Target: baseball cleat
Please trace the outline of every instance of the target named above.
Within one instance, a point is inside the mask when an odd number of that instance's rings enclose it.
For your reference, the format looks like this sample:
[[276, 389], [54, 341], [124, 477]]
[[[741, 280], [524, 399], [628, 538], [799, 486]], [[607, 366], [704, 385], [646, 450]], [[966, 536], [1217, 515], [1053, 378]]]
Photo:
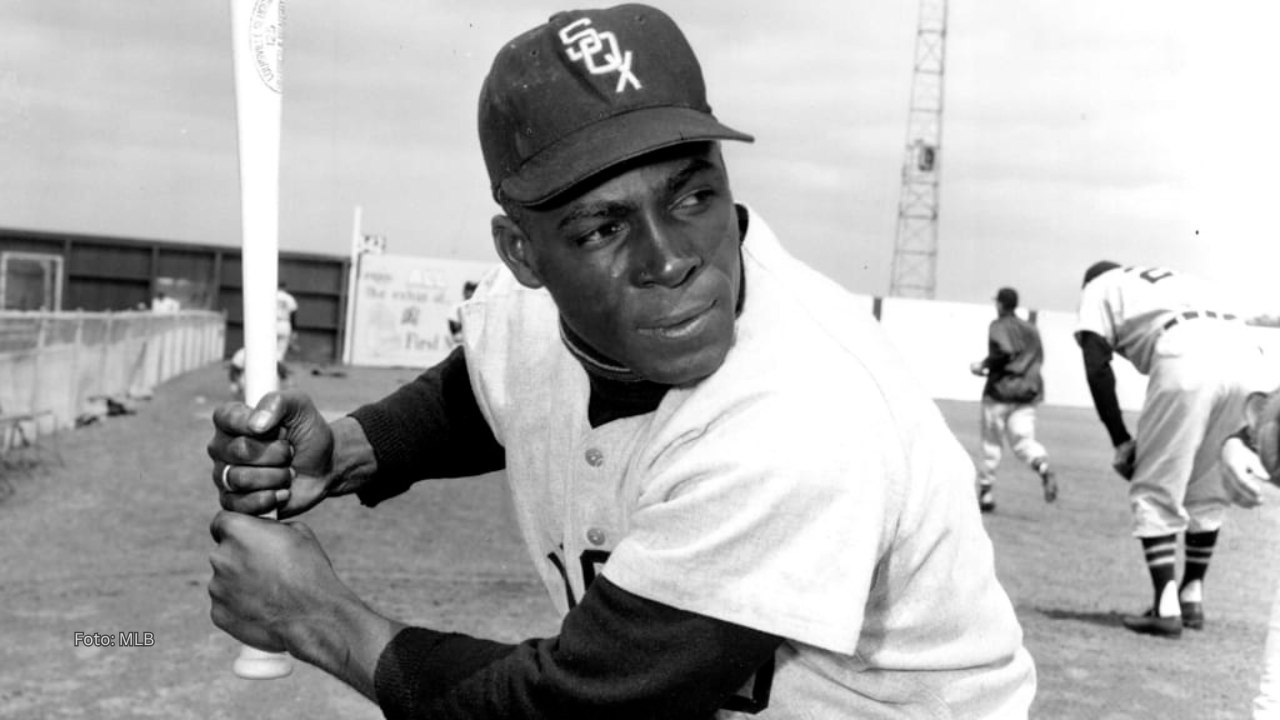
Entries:
[[980, 486], [978, 498], [980, 511], [983, 513], [989, 513], [994, 511], [996, 507], [992, 485]]
[[1204, 616], [1202, 602], [1184, 602], [1181, 603], [1182, 622], [1183, 627], [1196, 630], [1202, 630], [1204, 626]]
[[1054, 473], [1046, 467], [1040, 472], [1042, 483], [1043, 495], [1046, 503], [1053, 503], [1057, 499], [1058, 493], [1058, 484]]
[[1152, 608], [1142, 615], [1123, 615], [1121, 619], [1124, 626], [1137, 633], [1175, 639], [1181, 636], [1184, 622], [1180, 616], [1158, 616]]

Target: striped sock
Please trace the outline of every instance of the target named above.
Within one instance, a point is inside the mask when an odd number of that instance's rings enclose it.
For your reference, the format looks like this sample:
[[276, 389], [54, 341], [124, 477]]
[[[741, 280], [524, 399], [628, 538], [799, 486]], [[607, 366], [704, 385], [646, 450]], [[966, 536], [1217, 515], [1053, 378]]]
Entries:
[[1141, 539], [1146, 561], [1154, 588], [1153, 608], [1158, 616], [1175, 616], [1181, 613], [1175, 594], [1167, 592], [1176, 581], [1176, 560], [1177, 542], [1174, 534]]
[[1183, 579], [1180, 591], [1183, 600], [1191, 602], [1201, 602], [1201, 588], [1211, 560], [1218, 535], [1218, 530], [1206, 532], [1186, 532], [1184, 538], [1184, 549], [1185, 555]]

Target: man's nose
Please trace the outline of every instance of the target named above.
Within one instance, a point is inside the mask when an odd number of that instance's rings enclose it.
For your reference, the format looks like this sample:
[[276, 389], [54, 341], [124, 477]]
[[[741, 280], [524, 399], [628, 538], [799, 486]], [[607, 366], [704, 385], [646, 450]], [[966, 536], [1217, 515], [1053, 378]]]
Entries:
[[648, 286], [679, 287], [695, 274], [702, 262], [696, 243], [680, 231], [665, 227], [658, 223], [646, 223], [642, 236], [637, 243], [635, 278], [638, 286]]

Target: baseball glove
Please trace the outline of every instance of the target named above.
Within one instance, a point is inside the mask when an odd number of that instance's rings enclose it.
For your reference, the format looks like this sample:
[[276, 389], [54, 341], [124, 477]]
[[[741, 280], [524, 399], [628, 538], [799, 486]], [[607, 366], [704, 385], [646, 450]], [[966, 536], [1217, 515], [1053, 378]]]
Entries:
[[1113, 469], [1127, 481], [1131, 481], [1135, 470], [1136, 454], [1136, 443], [1132, 440], [1128, 440], [1116, 447], [1112, 463]]
[[1224, 490], [1231, 501], [1240, 507], [1251, 508], [1264, 504], [1262, 485], [1269, 479], [1272, 484], [1280, 484], [1280, 389], [1270, 394], [1255, 393], [1248, 398], [1245, 411], [1246, 425], [1224, 443], [1221, 452]]

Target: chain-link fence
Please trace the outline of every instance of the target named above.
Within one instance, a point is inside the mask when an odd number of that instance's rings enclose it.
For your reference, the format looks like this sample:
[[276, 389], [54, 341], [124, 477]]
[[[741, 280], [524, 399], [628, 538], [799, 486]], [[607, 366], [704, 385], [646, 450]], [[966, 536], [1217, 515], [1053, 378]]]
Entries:
[[0, 312], [0, 416], [27, 415], [35, 417], [36, 432], [43, 433], [72, 426], [93, 397], [146, 397], [157, 384], [186, 371], [218, 360], [224, 356], [225, 316], [210, 311], [89, 313]]

